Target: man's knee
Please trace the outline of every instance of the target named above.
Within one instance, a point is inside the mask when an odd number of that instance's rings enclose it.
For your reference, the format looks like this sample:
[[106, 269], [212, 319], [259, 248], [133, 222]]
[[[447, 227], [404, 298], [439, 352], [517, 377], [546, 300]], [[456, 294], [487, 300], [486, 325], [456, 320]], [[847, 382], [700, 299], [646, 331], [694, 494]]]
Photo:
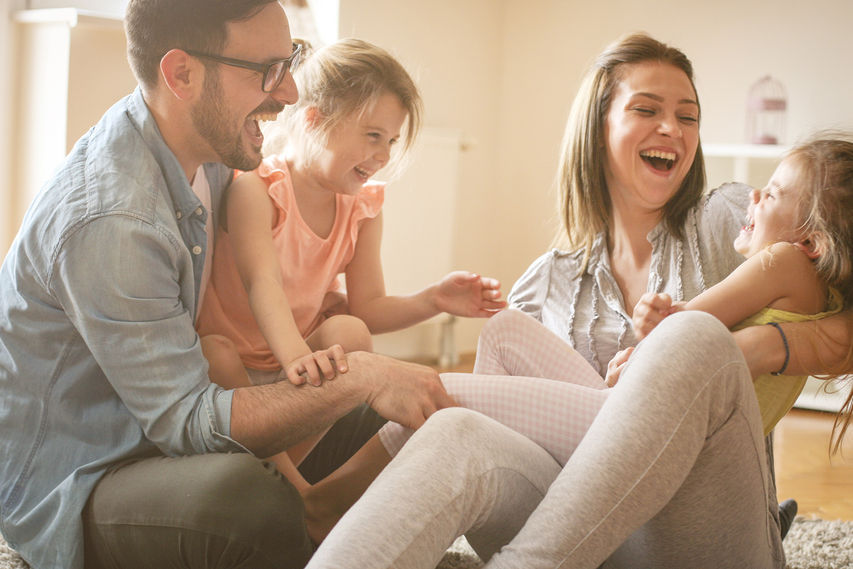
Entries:
[[200, 478], [198, 515], [208, 520], [218, 518], [228, 526], [232, 533], [242, 534], [246, 540], [265, 543], [272, 545], [290, 541], [294, 546], [301, 545], [305, 538], [304, 507], [301, 497], [294, 487], [272, 465], [247, 454], [223, 455], [213, 472]]
[[182, 458], [154, 458], [133, 463], [107, 475], [94, 492], [84, 517], [86, 527], [88, 567], [100, 567], [94, 560], [139, 556], [155, 550], [166, 567], [172, 559], [186, 559], [191, 567], [207, 567], [211, 560], [218, 560], [218, 567], [244, 567], [235, 560], [252, 559], [252, 567], [303, 567], [314, 550], [305, 528], [303, 503], [296, 489], [269, 464], [247, 454], [209, 454]]

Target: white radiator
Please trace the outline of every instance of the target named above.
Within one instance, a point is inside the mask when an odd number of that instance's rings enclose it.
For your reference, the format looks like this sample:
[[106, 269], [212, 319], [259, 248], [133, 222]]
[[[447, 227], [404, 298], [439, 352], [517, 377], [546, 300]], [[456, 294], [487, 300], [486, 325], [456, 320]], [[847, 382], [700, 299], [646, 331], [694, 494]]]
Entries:
[[[386, 190], [383, 218], [382, 260], [387, 292], [393, 295], [413, 293], [436, 281], [454, 269], [455, 218], [459, 181], [459, 167], [462, 144], [462, 131], [426, 127], [422, 131], [411, 154], [408, 166], [398, 178], [391, 180]], [[407, 330], [375, 336], [374, 347], [377, 352], [401, 358], [427, 360], [442, 359], [445, 364], [455, 363], [455, 344], [453, 340], [453, 319], [444, 314]]]

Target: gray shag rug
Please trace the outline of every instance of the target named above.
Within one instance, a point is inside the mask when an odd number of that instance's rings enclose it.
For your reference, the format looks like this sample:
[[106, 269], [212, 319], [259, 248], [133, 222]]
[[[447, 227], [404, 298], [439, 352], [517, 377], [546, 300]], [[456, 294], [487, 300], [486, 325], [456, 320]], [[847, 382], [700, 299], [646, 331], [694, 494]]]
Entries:
[[[853, 522], [816, 520], [797, 517], [784, 543], [789, 569], [843, 569], [853, 567]], [[477, 569], [482, 567], [482, 563], [464, 539], [460, 538], [450, 548], [437, 569]], [[0, 569], [29, 569], [28, 565], [0, 538]]]

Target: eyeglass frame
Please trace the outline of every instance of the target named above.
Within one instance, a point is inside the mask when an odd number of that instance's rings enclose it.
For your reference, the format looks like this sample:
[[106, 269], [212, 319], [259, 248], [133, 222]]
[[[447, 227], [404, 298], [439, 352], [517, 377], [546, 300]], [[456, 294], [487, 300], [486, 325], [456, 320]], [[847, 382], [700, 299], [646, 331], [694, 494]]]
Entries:
[[[292, 43], [292, 53], [288, 58], [277, 60], [267, 64], [254, 62], [218, 55], [201, 52], [189, 49], [182, 50], [193, 57], [205, 58], [223, 64], [235, 67], [251, 70], [262, 74], [262, 92], [268, 93], [273, 91], [280, 85], [288, 70], [292, 72], [296, 69], [301, 61], [303, 47], [301, 43]], [[280, 64], [284, 65], [283, 69], [279, 78], [268, 90], [266, 88], [268, 76], [273, 67]]]

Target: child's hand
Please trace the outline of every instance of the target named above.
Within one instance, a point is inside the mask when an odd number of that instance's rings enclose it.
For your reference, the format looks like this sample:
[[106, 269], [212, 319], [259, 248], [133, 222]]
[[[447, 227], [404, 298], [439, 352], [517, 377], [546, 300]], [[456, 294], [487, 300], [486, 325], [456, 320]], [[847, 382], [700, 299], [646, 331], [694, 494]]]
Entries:
[[348, 369], [345, 352], [340, 345], [336, 344], [327, 349], [321, 350], [295, 358], [283, 368], [283, 373], [293, 385], [303, 385], [306, 381], [314, 386], [320, 386], [324, 379], [331, 380], [339, 373], [346, 373]]
[[615, 386], [619, 378], [624, 367], [635, 348], [632, 346], [617, 352], [608, 364], [605, 379], [606, 384], [609, 388]]
[[438, 283], [435, 295], [435, 304], [439, 311], [466, 317], [490, 317], [506, 306], [506, 302], [501, 299], [500, 284], [496, 279], [488, 278], [464, 271], [456, 271], [448, 274]]
[[667, 293], [646, 293], [639, 300], [634, 309], [632, 320], [634, 332], [638, 340], [642, 339], [646, 336], [667, 316], [680, 310], [684, 304], [683, 302], [673, 303], [672, 298]]

